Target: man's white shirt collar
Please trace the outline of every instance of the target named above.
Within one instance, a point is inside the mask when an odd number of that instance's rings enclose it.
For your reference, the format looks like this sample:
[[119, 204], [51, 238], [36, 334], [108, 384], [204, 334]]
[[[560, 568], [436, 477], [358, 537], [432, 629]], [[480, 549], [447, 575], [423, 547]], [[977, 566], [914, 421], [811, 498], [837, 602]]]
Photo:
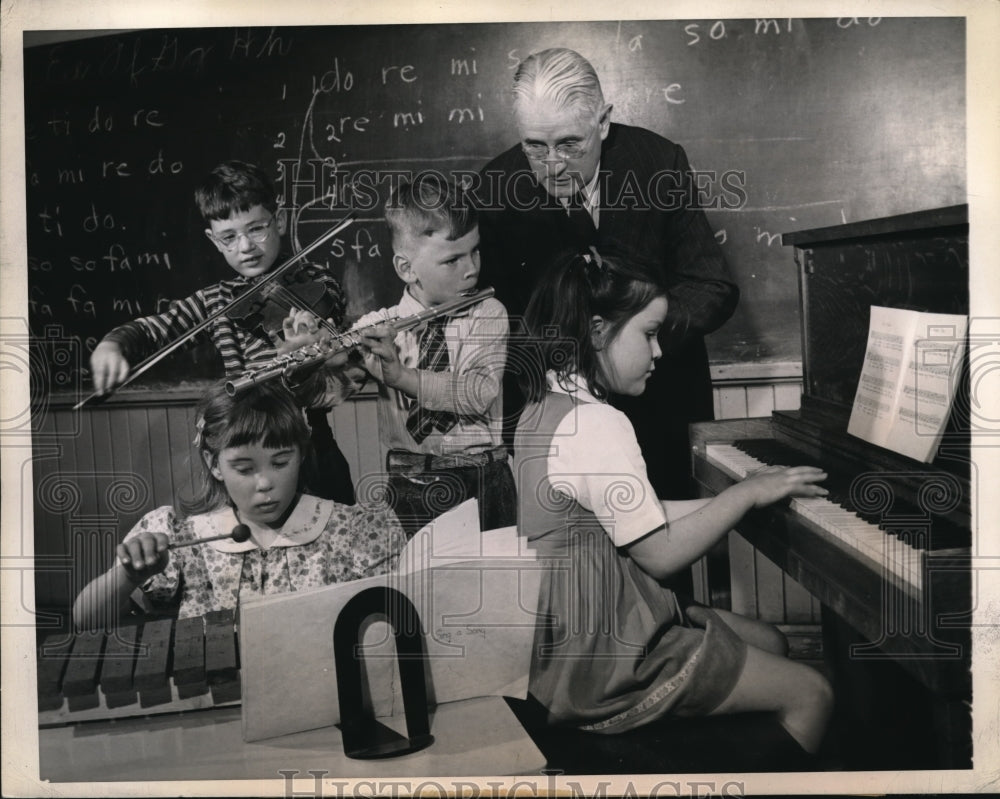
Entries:
[[594, 219], [596, 226], [598, 218], [600, 201], [600, 187], [598, 178], [600, 174], [600, 164], [599, 162], [591, 180], [586, 187], [582, 189], [584, 200], [584, 206]]
[[[597, 168], [590, 182], [579, 190], [583, 198], [583, 207], [589, 214], [593, 220], [596, 228], [599, 224], [600, 206], [601, 197], [599, 177], [600, 173], [600, 164], [598, 163]], [[561, 202], [564, 207], [568, 209], [569, 205], [569, 198], [562, 198]]]

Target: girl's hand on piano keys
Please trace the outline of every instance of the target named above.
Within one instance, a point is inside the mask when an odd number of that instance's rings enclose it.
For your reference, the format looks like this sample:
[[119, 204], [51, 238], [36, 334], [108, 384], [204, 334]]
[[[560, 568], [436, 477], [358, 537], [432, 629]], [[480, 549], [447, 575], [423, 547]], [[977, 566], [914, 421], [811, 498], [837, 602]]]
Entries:
[[739, 485], [752, 492], [753, 506], [759, 508], [790, 497], [821, 497], [828, 494], [828, 490], [816, 484], [827, 477], [827, 473], [818, 467], [806, 466], [786, 467], [775, 466], [762, 469], [742, 481]]
[[130, 580], [138, 585], [164, 570], [169, 560], [169, 540], [167, 535], [163, 533], [142, 532], [142, 533], [118, 545], [116, 552], [118, 560]]

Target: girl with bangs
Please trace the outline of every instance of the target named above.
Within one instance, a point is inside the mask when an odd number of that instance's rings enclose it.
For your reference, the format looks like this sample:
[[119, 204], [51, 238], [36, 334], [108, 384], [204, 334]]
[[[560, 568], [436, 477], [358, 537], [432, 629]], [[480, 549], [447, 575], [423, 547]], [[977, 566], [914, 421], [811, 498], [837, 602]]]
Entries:
[[73, 606], [74, 622], [80, 628], [98, 628], [132, 611], [168, 609], [179, 601], [178, 617], [199, 616], [214, 610], [235, 609], [245, 597], [291, 592], [390, 572], [406, 539], [395, 515], [385, 507], [350, 506], [306, 494], [300, 479], [300, 468], [308, 452], [310, 435], [295, 400], [284, 387], [264, 383], [231, 398], [221, 382], [209, 389], [198, 404], [195, 443], [203, 465], [202, 484], [192, 502], [182, 503], [183, 514], [168, 505], [155, 509], [138, 522], [117, 548], [115, 565], [84, 587]]

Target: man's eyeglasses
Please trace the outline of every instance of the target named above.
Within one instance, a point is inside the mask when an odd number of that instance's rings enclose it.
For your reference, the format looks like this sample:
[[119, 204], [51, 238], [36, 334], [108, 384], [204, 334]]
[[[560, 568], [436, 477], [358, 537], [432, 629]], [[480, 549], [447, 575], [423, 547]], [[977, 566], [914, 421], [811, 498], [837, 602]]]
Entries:
[[228, 232], [220, 236], [209, 235], [215, 242], [227, 251], [233, 252], [238, 246], [241, 236], [245, 236], [254, 243], [260, 244], [267, 240], [271, 232], [271, 225], [275, 218], [272, 214], [267, 222], [260, 222], [249, 225], [243, 232]]
[[557, 144], [553, 147], [539, 143], [532, 143], [522, 144], [522, 150], [528, 158], [537, 161], [543, 161], [548, 160], [549, 153], [553, 152], [556, 159], [567, 161], [579, 158], [587, 152], [587, 146], [582, 142], [569, 142]]

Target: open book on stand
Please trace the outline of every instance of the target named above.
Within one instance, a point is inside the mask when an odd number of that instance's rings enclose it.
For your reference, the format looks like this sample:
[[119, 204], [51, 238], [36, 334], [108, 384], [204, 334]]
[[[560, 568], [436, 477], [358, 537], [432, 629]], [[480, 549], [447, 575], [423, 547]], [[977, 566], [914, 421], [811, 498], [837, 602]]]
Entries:
[[928, 313], [872, 305], [867, 347], [847, 432], [869, 442], [926, 463], [933, 460], [949, 417], [960, 375], [968, 320], [964, 315]]

